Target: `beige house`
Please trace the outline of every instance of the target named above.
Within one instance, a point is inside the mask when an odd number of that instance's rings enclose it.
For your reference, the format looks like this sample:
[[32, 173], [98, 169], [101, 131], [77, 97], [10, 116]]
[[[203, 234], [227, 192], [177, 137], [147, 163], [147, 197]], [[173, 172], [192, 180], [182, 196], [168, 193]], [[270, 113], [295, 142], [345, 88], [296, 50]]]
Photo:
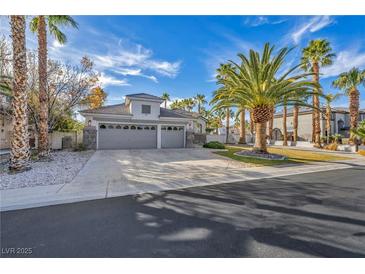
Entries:
[[[331, 135], [336, 134], [340, 134], [344, 137], [349, 137], [350, 121], [350, 117], [348, 109], [339, 107], [332, 107], [331, 128]], [[298, 133], [299, 141], [310, 141], [312, 133], [312, 110], [309, 108], [301, 108], [299, 112], [298, 121]], [[282, 111], [275, 113], [274, 117], [273, 130], [273, 140], [283, 140], [283, 115]], [[293, 131], [293, 109], [289, 107], [287, 117], [287, 125], [288, 139], [292, 141]], [[327, 136], [327, 132], [325, 126], [326, 122], [324, 114], [321, 114], [321, 136]], [[361, 109], [359, 116], [359, 121], [365, 120], [365, 109]]]

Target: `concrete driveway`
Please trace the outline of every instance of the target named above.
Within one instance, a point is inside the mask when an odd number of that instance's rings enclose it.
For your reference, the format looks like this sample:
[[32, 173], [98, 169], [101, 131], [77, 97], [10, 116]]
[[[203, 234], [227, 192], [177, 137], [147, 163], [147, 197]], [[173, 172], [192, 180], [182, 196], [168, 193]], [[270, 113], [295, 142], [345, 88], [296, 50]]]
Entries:
[[99, 192], [103, 189], [106, 196], [108, 197], [149, 192], [186, 187], [229, 182], [238, 180], [242, 180], [243, 176], [248, 173], [242, 169], [247, 165], [221, 157], [205, 149], [168, 149], [158, 150], [153, 149], [149, 150], [100, 150], [95, 153], [80, 172], [70, 184], [64, 186], [61, 192], [73, 191], [76, 189]]
[[329, 170], [342, 169], [365, 164], [363, 159], [352, 159], [336, 163], [332, 162], [316, 163], [312, 165], [285, 165], [258, 167], [250, 167], [242, 163], [218, 155], [207, 149], [166, 149], [154, 150], [114, 150], [96, 151], [76, 177], [70, 183], [2, 190], [0, 192], [0, 210], [2, 211], [58, 204], [128, 195], [140, 194], [148, 192], [158, 192], [164, 190], [169, 190], [226, 183], [241, 182], [250, 180], [284, 176]]

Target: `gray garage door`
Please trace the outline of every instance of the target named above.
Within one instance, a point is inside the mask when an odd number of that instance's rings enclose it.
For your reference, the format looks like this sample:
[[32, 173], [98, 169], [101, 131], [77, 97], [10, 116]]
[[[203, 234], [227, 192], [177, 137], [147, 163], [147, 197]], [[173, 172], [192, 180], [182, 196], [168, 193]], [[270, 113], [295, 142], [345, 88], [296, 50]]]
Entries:
[[99, 124], [98, 137], [98, 149], [134, 149], [157, 148], [157, 126], [145, 125], [132, 125], [112, 124]]
[[164, 148], [183, 148], [184, 146], [184, 127], [182, 126], [162, 126], [161, 129], [161, 147]]

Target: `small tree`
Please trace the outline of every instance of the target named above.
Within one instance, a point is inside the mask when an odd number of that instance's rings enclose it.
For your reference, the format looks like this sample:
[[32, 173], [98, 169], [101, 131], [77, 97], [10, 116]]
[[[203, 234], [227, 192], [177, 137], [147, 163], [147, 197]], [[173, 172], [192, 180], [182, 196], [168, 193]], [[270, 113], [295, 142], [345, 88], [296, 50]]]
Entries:
[[99, 86], [98, 86], [91, 89], [89, 94], [82, 100], [81, 99], [81, 104], [86, 105], [91, 109], [95, 109], [100, 107], [103, 106], [107, 97], [107, 93]]

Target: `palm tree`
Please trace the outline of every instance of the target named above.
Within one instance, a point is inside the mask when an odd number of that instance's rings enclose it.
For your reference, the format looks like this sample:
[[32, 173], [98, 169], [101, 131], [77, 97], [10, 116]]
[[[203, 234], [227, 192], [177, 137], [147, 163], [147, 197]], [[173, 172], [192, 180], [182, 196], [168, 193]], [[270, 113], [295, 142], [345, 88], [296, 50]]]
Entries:
[[39, 118], [39, 124], [38, 147], [39, 157], [45, 158], [49, 157], [48, 135], [48, 112], [47, 75], [47, 23], [48, 25], [48, 29], [51, 35], [61, 44], [66, 43], [67, 39], [65, 34], [59, 29], [59, 26], [71, 26], [77, 29], [77, 23], [73, 20], [71, 16], [61, 15], [50, 15], [48, 16], [40, 15], [33, 18], [30, 23], [30, 28], [32, 32], [37, 33], [38, 37], [38, 62], [39, 84], [39, 103], [40, 107]]
[[11, 27], [13, 51], [13, 71], [12, 110], [13, 120], [12, 124], [13, 126], [12, 131], [11, 146], [10, 163], [9, 168], [11, 171], [18, 172], [30, 169], [29, 168], [29, 158], [30, 154], [29, 147], [28, 126], [27, 107], [27, 93], [26, 89], [27, 75], [26, 52], [25, 27], [25, 16], [11, 16]]
[[182, 102], [183, 105], [185, 110], [189, 111], [190, 112], [192, 111], [195, 105], [195, 101], [191, 98], [185, 98], [187, 99], [183, 99]]
[[324, 97], [326, 101], [326, 114], [325, 112], [326, 122], [327, 140], [327, 144], [329, 144], [331, 135], [331, 119], [332, 113], [331, 104], [341, 96], [342, 94], [339, 93], [335, 94], [327, 93], [329, 94], [324, 95]]
[[239, 115], [239, 119], [240, 123], [239, 127], [240, 129], [240, 134], [238, 143], [241, 144], [246, 144], [246, 129], [245, 112], [246, 111], [245, 107], [240, 107], [238, 110], [236, 115]]
[[316, 85], [305, 78], [313, 74], [311, 73], [294, 74], [301, 65], [297, 65], [286, 72], [280, 75], [278, 71], [281, 70], [286, 57], [291, 50], [287, 48], [283, 48], [274, 56], [272, 56], [274, 48], [268, 44], [265, 44], [262, 54], [251, 49], [248, 56], [241, 54], [238, 55], [241, 60], [241, 64], [237, 64], [231, 61], [229, 62], [233, 65], [232, 69], [227, 69], [227, 77], [222, 78], [217, 82], [230, 90], [234, 95], [235, 100], [240, 100], [245, 101], [246, 108], [252, 112], [256, 135], [255, 140], [254, 150], [263, 153], [267, 153], [266, 138], [266, 126], [271, 116], [272, 108], [276, 106], [282, 106], [285, 98], [288, 105], [298, 101], [292, 99], [295, 94], [310, 90]]
[[284, 99], [283, 106], [283, 146], [288, 146], [288, 140], [287, 136], [288, 138], [287, 125], [287, 108], [286, 99]]
[[360, 94], [357, 87], [361, 84], [365, 86], [365, 70], [360, 70], [357, 68], [352, 68], [350, 71], [342, 73], [333, 83], [334, 87], [345, 91], [345, 93], [349, 98], [350, 125], [350, 141], [354, 143], [354, 137], [353, 130], [357, 128], [359, 112], [359, 98]]
[[171, 103], [170, 108], [173, 109], [184, 109], [183, 104], [182, 106], [182, 101], [176, 100], [175, 100]]
[[170, 95], [166, 92], [165, 91], [162, 95], [162, 97], [161, 97], [164, 101], [164, 106], [166, 110], [167, 107], [167, 101], [170, 101]]
[[274, 106], [271, 110], [270, 117], [268, 124], [268, 131], [269, 139], [272, 140], [273, 138], [273, 129], [274, 117], [275, 109]]
[[253, 119], [254, 121], [253, 117], [253, 113], [251, 110], [249, 111], [250, 117], [249, 127], [250, 126], [251, 141], [252, 143], [253, 139], [255, 125]]
[[324, 39], [319, 39], [317, 40], [311, 40], [308, 46], [302, 50], [302, 66], [304, 70], [313, 72], [313, 81], [317, 84], [318, 88], [314, 89], [313, 100], [313, 111], [312, 118], [313, 116], [312, 125], [313, 128], [312, 133], [312, 138], [314, 142], [316, 147], [321, 147], [321, 136], [319, 103], [319, 96], [320, 92], [319, 85], [319, 77], [320, 67], [331, 65], [335, 56], [332, 52], [332, 48], [330, 47], [330, 43]]
[[[235, 104], [235, 100], [231, 95], [231, 91], [230, 87], [226, 86], [224, 86], [215, 91], [213, 97], [213, 98], [210, 103], [212, 104], [216, 104], [214, 108], [217, 109], [224, 109], [226, 120], [226, 138], [225, 142], [228, 143], [229, 139], [229, 132], [231, 112], [230, 107], [234, 105]], [[230, 64], [220, 64], [220, 66], [217, 70], [217, 78], [218, 82], [226, 80], [228, 73], [229, 70], [232, 70], [232, 65]]]
[[197, 94], [194, 98], [196, 104], [197, 104], [198, 108], [198, 112], [200, 115], [201, 111], [201, 106], [207, 103], [206, 98], [205, 100], [205, 95], [201, 94]]

